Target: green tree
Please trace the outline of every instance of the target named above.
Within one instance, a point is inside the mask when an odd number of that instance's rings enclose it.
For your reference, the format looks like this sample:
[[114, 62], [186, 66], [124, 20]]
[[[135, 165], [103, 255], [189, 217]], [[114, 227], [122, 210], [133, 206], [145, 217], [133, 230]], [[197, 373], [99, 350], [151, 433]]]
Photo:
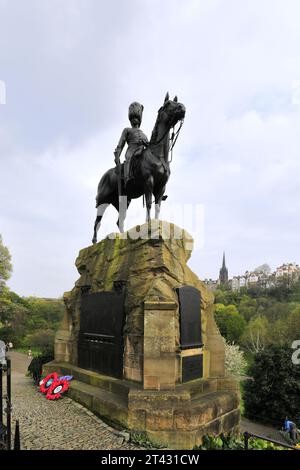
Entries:
[[53, 346], [53, 337], [55, 330], [57, 330], [63, 317], [64, 307], [63, 301], [59, 299], [22, 298], [4, 286], [0, 298], [0, 336], [2, 340], [11, 341], [17, 346], [31, 345], [28, 339], [29, 335], [33, 335], [31, 346], [45, 350], [45, 346], [48, 341], [50, 350]]
[[7, 247], [3, 245], [2, 238], [1, 233], [0, 236], [0, 290], [2, 285], [4, 284], [6, 280], [8, 280], [10, 276], [12, 271], [11, 256]]
[[18, 303], [14, 303], [6, 297], [5, 299], [0, 299], [0, 334], [2, 341], [3, 339], [4, 335], [7, 341], [12, 341], [16, 347], [22, 345], [22, 338], [26, 335], [27, 329], [27, 321], [29, 310], [23, 305]]
[[291, 311], [290, 304], [286, 302], [282, 302], [274, 301], [267, 306], [266, 306], [262, 309], [259, 310], [263, 312], [263, 314], [270, 322], [274, 322], [279, 319], [283, 318], [287, 318]]
[[244, 332], [242, 339], [242, 343], [249, 351], [253, 353], [257, 353], [263, 350], [266, 346], [268, 342], [269, 334], [269, 323], [267, 319], [262, 316], [258, 316], [258, 317], [251, 319], [247, 325]]
[[291, 342], [300, 339], [300, 305], [298, 305], [291, 313], [288, 317], [287, 322], [287, 337], [290, 343]]
[[248, 321], [256, 314], [257, 306], [257, 300], [252, 298], [251, 297], [247, 295], [243, 295], [241, 298], [238, 309], [239, 309], [240, 314], [243, 316], [246, 321]]
[[8, 342], [12, 342], [15, 348], [21, 345], [21, 343], [20, 339], [15, 332], [14, 328], [11, 326], [3, 326], [1, 327], [0, 328], [0, 339], [6, 343]]
[[[23, 311], [24, 313], [28, 313], [28, 304], [25, 299], [22, 298], [13, 292], [9, 290], [5, 285], [0, 296], [0, 324], [7, 325], [14, 325], [14, 318], [16, 317], [20, 316], [20, 311]], [[18, 321], [17, 317], [16, 322]]]
[[64, 310], [64, 305], [62, 300], [58, 299], [45, 299], [39, 298], [31, 297], [26, 299], [30, 310], [30, 314], [27, 322], [29, 330], [44, 329], [57, 329], [62, 319]]
[[288, 323], [287, 318], [283, 319], [282, 317], [274, 322], [269, 322], [269, 342], [270, 344], [285, 345], [288, 341]]
[[240, 314], [237, 309], [235, 305], [230, 305], [226, 306], [222, 304], [216, 304], [215, 309], [215, 316], [216, 322], [220, 330], [221, 335], [230, 343], [238, 342], [242, 335], [246, 327], [246, 323], [244, 319]]
[[292, 301], [300, 302], [300, 278], [299, 280], [295, 282], [292, 286], [291, 291], [289, 295], [289, 300]]
[[217, 290], [215, 292], [215, 304], [221, 303], [222, 304], [227, 306], [230, 305], [237, 305], [238, 303], [239, 296], [238, 292], [233, 291], [223, 286], [219, 286]]
[[36, 348], [40, 350], [42, 354], [53, 354], [54, 352], [54, 336], [55, 334], [53, 330], [40, 330], [26, 336], [25, 340], [24, 341], [24, 345], [31, 348]]

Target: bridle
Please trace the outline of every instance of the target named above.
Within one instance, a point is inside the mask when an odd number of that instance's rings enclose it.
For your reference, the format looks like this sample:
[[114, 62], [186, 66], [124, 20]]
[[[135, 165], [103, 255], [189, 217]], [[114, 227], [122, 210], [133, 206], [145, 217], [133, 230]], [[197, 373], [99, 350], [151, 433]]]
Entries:
[[[170, 131], [172, 128], [172, 134], [170, 138], [169, 139], [169, 145], [168, 158], [170, 153], [171, 153], [171, 159], [167, 158], [167, 160], [168, 164], [172, 162], [173, 156], [173, 150], [177, 140], [180, 132], [183, 125], [184, 119], [182, 119], [181, 118], [179, 127], [175, 133], [175, 127], [177, 123], [176, 123], [168, 129], [166, 131], [161, 138], [157, 141], [151, 142], [150, 140], [149, 146], [153, 145], [154, 146], [155, 146], [162, 142], [167, 135]], [[145, 196], [143, 193], [143, 208], [145, 205]], [[159, 110], [158, 114], [162, 113], [163, 107]], [[162, 159], [165, 161], [164, 157], [160, 157], [161, 161]], [[165, 165], [164, 168], [166, 169]]]
[[175, 133], [175, 128], [176, 124], [172, 127], [173, 131], [171, 136], [169, 140], [170, 147], [169, 148], [169, 153], [171, 153], [171, 156], [170, 161], [168, 158], [168, 163], [171, 163], [173, 159], [173, 150], [177, 140], [180, 132], [183, 125], [184, 119], [182, 119], [181, 121], [180, 119], [180, 124], [178, 129]]
[[[175, 127], [177, 123], [172, 126], [171, 127], [171, 128], [167, 130], [159, 140], [155, 142], [150, 142], [150, 145], [156, 146], [157, 145], [163, 141], [166, 136], [170, 131], [172, 128], [172, 134], [170, 138], [169, 139], [169, 150], [168, 154], [172, 153], [171, 154], [171, 156], [170, 161], [168, 158], [168, 163], [171, 163], [173, 158], [173, 150], [177, 140], [180, 132], [183, 125], [184, 119], [182, 119], [181, 118], [179, 127], [177, 131], [175, 133]], [[163, 109], [162, 107], [159, 111], [159, 114]]]

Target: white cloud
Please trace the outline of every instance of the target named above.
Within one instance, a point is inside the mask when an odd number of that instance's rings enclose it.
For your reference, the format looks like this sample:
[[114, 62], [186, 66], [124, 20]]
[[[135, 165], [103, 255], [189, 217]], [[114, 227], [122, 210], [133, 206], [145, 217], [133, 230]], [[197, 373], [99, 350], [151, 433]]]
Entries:
[[[167, 89], [186, 105], [187, 112], [184, 126], [175, 149], [171, 177], [167, 190], [169, 197], [162, 210], [162, 217], [168, 206], [181, 202], [205, 205], [205, 246], [193, 255], [191, 266], [202, 277], [217, 276], [223, 249], [226, 249], [230, 271], [235, 274], [266, 261], [274, 265], [290, 259], [297, 261], [299, 228], [299, 130], [300, 118], [299, 105], [295, 104], [293, 83], [300, 79], [299, 47], [300, 33], [298, 22], [300, 7], [297, 1], [241, 2], [237, 0], [185, 1], [157, 1], [99, 2], [94, 0], [50, 1], [5, 2], [0, 2], [1, 27], [0, 40], [4, 47], [0, 50], [1, 75], [9, 87], [10, 99], [6, 106], [0, 107], [0, 153], [2, 184], [0, 188], [0, 232], [13, 254], [14, 274], [10, 284], [17, 292], [26, 294], [57, 295], [72, 287], [75, 278], [74, 259], [80, 248], [89, 244], [94, 217], [94, 197], [101, 174], [113, 164], [113, 151], [123, 126], [127, 125], [127, 107], [132, 100], [140, 100], [145, 106], [143, 128], [149, 136]], [[101, 233], [108, 233], [115, 229], [116, 212], [111, 208], [105, 215]], [[128, 223], [144, 219], [140, 200], [130, 208]]]

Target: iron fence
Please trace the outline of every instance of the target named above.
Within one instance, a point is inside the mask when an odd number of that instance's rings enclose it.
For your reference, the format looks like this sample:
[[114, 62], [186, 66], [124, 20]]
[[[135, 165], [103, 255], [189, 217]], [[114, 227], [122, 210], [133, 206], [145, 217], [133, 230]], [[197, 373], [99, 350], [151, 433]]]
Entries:
[[269, 438], [265, 436], [260, 435], [248, 432], [244, 432], [244, 448], [245, 450], [249, 450], [249, 439], [252, 437], [260, 439], [274, 444], [277, 446], [285, 448], [292, 450], [300, 450], [300, 449], [295, 446], [290, 445], [286, 443], [281, 443], [283, 442], [279, 441]]
[[[11, 360], [8, 358], [6, 358], [6, 363], [0, 364], [0, 450], [11, 450], [12, 448], [11, 415], [12, 413], [11, 390]], [[19, 423], [20, 422], [16, 421], [15, 433], [14, 438], [14, 450], [20, 450], [20, 434]], [[5, 377], [6, 379], [6, 389], [4, 389], [3, 383], [5, 383]], [[6, 420], [4, 416], [4, 415], [6, 415]]]

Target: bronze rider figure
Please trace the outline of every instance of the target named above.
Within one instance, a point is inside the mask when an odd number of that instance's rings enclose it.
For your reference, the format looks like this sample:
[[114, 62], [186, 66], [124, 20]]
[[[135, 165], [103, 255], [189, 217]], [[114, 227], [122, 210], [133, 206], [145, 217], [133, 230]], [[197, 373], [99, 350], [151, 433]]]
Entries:
[[132, 102], [129, 107], [128, 117], [131, 124], [131, 128], [127, 126], [123, 131], [117, 146], [114, 152], [116, 166], [120, 166], [120, 156], [126, 142], [128, 146], [126, 151], [124, 165], [124, 181], [126, 186], [127, 182], [132, 178], [131, 163], [133, 156], [141, 156], [144, 149], [149, 143], [148, 138], [140, 128], [142, 120], [142, 115], [144, 106], [137, 102]]

